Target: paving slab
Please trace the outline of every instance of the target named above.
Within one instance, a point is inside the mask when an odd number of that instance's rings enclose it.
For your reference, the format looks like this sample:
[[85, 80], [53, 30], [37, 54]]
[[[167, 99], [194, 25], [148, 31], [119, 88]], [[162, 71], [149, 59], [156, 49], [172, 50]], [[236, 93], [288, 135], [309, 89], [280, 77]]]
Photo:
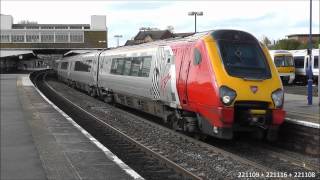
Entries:
[[304, 125], [311, 124], [309, 123], [316, 125], [314, 126], [319, 126], [320, 120], [319, 99], [318, 97], [313, 97], [313, 104], [308, 106], [307, 101], [307, 96], [301, 95], [291, 94], [287, 94], [286, 92], [285, 97], [284, 108], [287, 113], [287, 120], [294, 122], [299, 122], [301, 121], [308, 122]]

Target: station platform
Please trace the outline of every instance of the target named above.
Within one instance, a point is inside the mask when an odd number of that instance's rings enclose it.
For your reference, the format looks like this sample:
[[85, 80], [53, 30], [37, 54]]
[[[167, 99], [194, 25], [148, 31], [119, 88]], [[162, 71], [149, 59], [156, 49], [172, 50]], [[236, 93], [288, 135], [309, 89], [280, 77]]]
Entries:
[[34, 180], [41, 179], [109, 179], [111, 180], [125, 179], [144, 179], [119, 159], [111, 152], [77, 124], [38, 92], [31, 82], [28, 74], [1, 74], [1, 175], [1, 179], [30, 179]]
[[310, 127], [319, 128], [320, 128], [320, 114], [319, 101], [319, 97], [313, 97], [313, 103], [312, 105], [308, 105], [307, 100], [307, 96], [301, 95], [291, 94], [287, 94], [286, 92], [285, 97], [284, 108], [286, 112], [286, 121]]

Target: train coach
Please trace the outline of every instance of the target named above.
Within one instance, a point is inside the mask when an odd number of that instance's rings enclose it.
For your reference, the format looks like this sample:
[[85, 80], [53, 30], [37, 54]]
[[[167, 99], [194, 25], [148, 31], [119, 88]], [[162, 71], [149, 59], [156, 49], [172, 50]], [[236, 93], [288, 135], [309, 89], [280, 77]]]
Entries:
[[232, 139], [236, 131], [250, 131], [257, 137], [263, 137], [265, 134], [267, 139], [272, 140], [276, 139], [279, 126], [283, 123], [285, 114], [283, 110], [283, 102], [284, 96], [282, 84], [276, 68], [270, 56], [266, 47], [261, 44], [250, 34], [242, 31], [232, 30], [216, 30], [196, 34], [185, 38], [161, 41], [84, 54], [67, 58], [58, 62], [58, 75], [60, 79], [73, 86], [83, 89], [91, 95], [99, 97], [108, 103], [113, 102], [119, 103], [160, 117], [174, 129], [194, 133], [199, 133], [224, 139]]
[[270, 50], [269, 52], [276, 66], [279, 73], [281, 79], [283, 83], [288, 84], [292, 84], [295, 78], [295, 69], [293, 57], [292, 53], [286, 50]]
[[[290, 52], [294, 55], [293, 56], [295, 62], [296, 74], [296, 82], [302, 82], [303, 84], [307, 84], [308, 74], [308, 68], [309, 56], [306, 49], [302, 50], [293, 50]], [[315, 83], [319, 82], [317, 81], [319, 74], [319, 59], [318, 61], [319, 55], [319, 49], [313, 49], [312, 51], [311, 66], [313, 75], [313, 79]]]

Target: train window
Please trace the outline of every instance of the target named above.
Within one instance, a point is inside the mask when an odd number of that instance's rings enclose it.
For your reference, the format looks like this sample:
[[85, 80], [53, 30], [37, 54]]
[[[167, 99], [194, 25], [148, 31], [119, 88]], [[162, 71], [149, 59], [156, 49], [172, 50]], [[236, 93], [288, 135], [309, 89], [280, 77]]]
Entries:
[[293, 57], [291, 56], [285, 56], [285, 66], [289, 66], [290, 67], [294, 66]]
[[304, 56], [297, 56], [295, 57], [294, 58], [294, 64], [296, 68], [303, 68], [304, 66]]
[[88, 62], [89, 61], [77, 61], [75, 62], [74, 71], [90, 72], [91, 66]]
[[116, 59], [112, 59], [111, 72], [111, 74], [116, 74], [117, 64], [117, 60]]
[[61, 69], [67, 69], [68, 67], [68, 62], [62, 62], [61, 65]]
[[148, 77], [149, 75], [150, 70], [151, 66], [151, 63], [152, 57], [150, 56], [146, 57], [143, 57], [143, 63], [140, 75], [142, 77]]
[[318, 62], [319, 64], [318, 60], [318, 56], [314, 56], [314, 67], [312, 68], [318, 68]]
[[149, 75], [150, 70], [151, 66], [151, 56], [147, 56], [149, 57], [134, 57], [112, 59], [111, 73], [112, 74], [124, 75], [131, 76], [148, 77]]
[[243, 78], [266, 79], [271, 77], [271, 73], [265, 57], [261, 48], [258, 43], [254, 43], [242, 41], [237, 41], [220, 40], [218, 43], [223, 63], [228, 74], [231, 76]]
[[117, 62], [117, 67], [115, 73], [115, 74], [122, 75], [123, 73], [124, 64], [125, 60], [122, 58], [118, 58], [116, 64]]
[[124, 70], [123, 75], [127, 75], [128, 77], [130, 75], [131, 65], [132, 64], [130, 59], [127, 59], [125, 62], [124, 66]]
[[195, 48], [194, 51], [194, 59], [193, 64], [196, 65], [200, 64], [202, 59], [201, 54], [198, 48]]
[[275, 56], [274, 58], [274, 62], [277, 68], [278, 67], [284, 67], [285, 65], [285, 61], [284, 56]]
[[140, 57], [134, 57], [132, 60], [131, 69], [130, 76], [138, 76], [140, 71], [141, 62], [142, 58]]

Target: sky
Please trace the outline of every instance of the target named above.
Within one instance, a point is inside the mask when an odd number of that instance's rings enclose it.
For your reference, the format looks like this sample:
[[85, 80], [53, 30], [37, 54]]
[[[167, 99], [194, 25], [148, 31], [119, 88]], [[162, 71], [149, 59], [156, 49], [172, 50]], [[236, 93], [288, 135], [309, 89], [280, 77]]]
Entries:
[[[113, 35], [121, 35], [124, 37], [120, 39], [120, 45], [123, 45], [128, 39], [132, 39], [138, 32], [140, 27], [149, 27], [165, 29], [169, 26], [174, 26], [174, 32], [194, 32], [194, 17], [188, 16], [188, 12], [193, 11], [203, 11], [203, 16], [197, 17], [197, 31], [204, 31], [218, 29], [234, 29], [243, 30], [251, 33], [260, 40], [265, 36], [272, 40], [284, 39], [286, 35], [292, 34], [309, 33], [309, 0], [290, 1], [288, 0], [273, 0], [265, 1], [261, 0], [255, 1], [251, 0], [245, 1], [220, 1], [216, 0], [208, 1], [125, 1], [87, 1], [83, 0], [77, 1], [48, 1], [44, 0], [40, 1], [29, 1], [1, 0], [1, 14], [12, 15], [15, 23], [24, 20], [36, 21], [40, 24], [90, 24], [90, 15], [106, 15], [108, 32], [108, 43], [110, 48], [116, 46], [116, 39]], [[313, 0], [312, 27], [312, 33], [319, 33], [319, 0]]]

